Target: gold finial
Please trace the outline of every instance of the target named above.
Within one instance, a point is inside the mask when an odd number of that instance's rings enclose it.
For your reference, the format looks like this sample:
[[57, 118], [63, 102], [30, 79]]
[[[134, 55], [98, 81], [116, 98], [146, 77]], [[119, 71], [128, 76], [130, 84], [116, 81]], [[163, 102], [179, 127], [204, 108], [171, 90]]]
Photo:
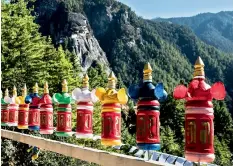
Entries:
[[204, 66], [204, 64], [201, 58], [200, 57], [199, 55], [198, 58], [195, 63], [194, 68], [194, 77], [205, 77]]
[[66, 79], [64, 79], [62, 83], [62, 92], [67, 93], [68, 92], [68, 88]]
[[145, 65], [143, 71], [143, 81], [152, 81], [152, 71], [153, 71], [151, 67], [149, 62], [146, 64]]
[[24, 98], [27, 94], [27, 89], [26, 84], [24, 84], [24, 88], [22, 90], [22, 95]]
[[16, 97], [17, 97], [17, 90], [14, 84], [13, 91], [13, 96]]
[[49, 93], [48, 84], [48, 83], [47, 80], [44, 84], [44, 94], [48, 94]]
[[33, 93], [38, 93], [38, 90], [39, 88], [37, 83], [36, 82], [33, 88]]
[[89, 86], [89, 78], [87, 74], [86, 73], [83, 77], [83, 88], [88, 88]]
[[115, 76], [112, 70], [108, 78], [108, 88], [115, 89], [116, 85], [117, 78]]
[[9, 92], [7, 87], [5, 91], [5, 96], [9, 97], [7, 96], [9, 96]]

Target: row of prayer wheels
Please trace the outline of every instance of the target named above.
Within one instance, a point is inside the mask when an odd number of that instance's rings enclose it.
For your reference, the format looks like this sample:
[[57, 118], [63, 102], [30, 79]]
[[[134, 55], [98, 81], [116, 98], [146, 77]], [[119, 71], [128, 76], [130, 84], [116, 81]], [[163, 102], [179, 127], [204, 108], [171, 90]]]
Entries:
[[[73, 135], [71, 122], [72, 120], [72, 110], [71, 105], [75, 100], [77, 107], [77, 115], [76, 138], [89, 138], [93, 137], [93, 104], [99, 100], [102, 104], [101, 119], [101, 144], [109, 146], [121, 144], [121, 106], [127, 103], [128, 97], [137, 102], [136, 139], [138, 148], [145, 150], [160, 150], [160, 122], [159, 118], [160, 114], [160, 102], [166, 100], [167, 94], [161, 82], [156, 85], [152, 84], [152, 69], [149, 63], [144, 66], [143, 75], [143, 84], [133, 85], [128, 88], [128, 92], [123, 88], [117, 91], [116, 86], [117, 81], [115, 76], [112, 71], [108, 78], [107, 88], [96, 88], [90, 92], [89, 87], [88, 76], [84, 74], [82, 88], [77, 88], [72, 91], [72, 96], [69, 95], [66, 79], [62, 82], [62, 93], [55, 93], [51, 99], [49, 93], [47, 81], [44, 86], [44, 93], [41, 98], [38, 94], [38, 85], [33, 86], [33, 93], [27, 96], [26, 84], [22, 91], [22, 96], [17, 97], [16, 88], [13, 88], [13, 96], [9, 98], [8, 90], [6, 89], [4, 99], [1, 100], [2, 104], [1, 111], [2, 116], [1, 121], [2, 126], [16, 126], [21, 129], [39, 130], [41, 134], [52, 134], [54, 129], [53, 124], [53, 104], [57, 104], [57, 120], [56, 135], [66, 137]], [[173, 95], [175, 99], [186, 99], [185, 122], [185, 155], [186, 159], [196, 162], [211, 162], [215, 159], [213, 143], [214, 140], [213, 109], [212, 99], [223, 100], [226, 94], [224, 85], [220, 82], [215, 83], [212, 87], [205, 82], [204, 64], [199, 56], [195, 64], [194, 77], [187, 88], [183, 85], [178, 85], [174, 90]]]
[[1, 99], [1, 125], [4, 126], [17, 126], [18, 129], [22, 129], [39, 130], [41, 134], [52, 134], [53, 132], [53, 107], [51, 98], [49, 94], [47, 81], [44, 86], [44, 93], [42, 97], [41, 98], [38, 94], [38, 86], [36, 82], [36, 84], [33, 88], [33, 93], [27, 96], [27, 89], [26, 84], [22, 90], [22, 96], [17, 96], [17, 91], [15, 85], [13, 88], [13, 93], [12, 97], [9, 97], [9, 93], [7, 88], [6, 90], [4, 99]]

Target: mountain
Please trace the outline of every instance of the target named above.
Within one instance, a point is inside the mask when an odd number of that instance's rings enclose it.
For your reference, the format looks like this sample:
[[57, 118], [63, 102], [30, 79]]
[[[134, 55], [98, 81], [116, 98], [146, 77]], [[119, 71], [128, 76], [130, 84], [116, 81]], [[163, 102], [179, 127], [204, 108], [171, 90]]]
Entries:
[[[36, 0], [34, 11], [37, 17], [37, 23], [41, 25], [40, 31], [45, 35], [50, 35], [55, 46], [59, 45], [58, 41], [62, 40], [61, 44], [63, 48], [75, 53], [75, 48], [81, 46], [81, 52], [78, 56], [83, 56], [87, 59], [91, 59], [86, 67], [80, 58], [80, 62], [83, 68], [90, 66], [95, 67], [96, 63], [106, 67], [109, 63], [109, 69], [113, 70], [118, 79], [119, 85], [128, 87], [133, 84], [139, 83], [142, 79], [142, 73], [145, 62], [150, 62], [153, 70], [153, 78], [154, 82], [163, 82], [168, 93], [171, 94], [175, 86], [182, 82], [186, 84], [192, 79], [194, 64], [198, 56], [201, 56], [205, 64], [205, 70], [207, 82], [211, 84], [217, 81], [222, 81], [226, 87], [228, 94], [227, 100], [228, 108], [222, 109], [223, 104], [219, 107], [219, 115], [215, 119], [216, 123], [215, 130], [221, 141], [223, 137], [227, 144], [222, 143], [216, 153], [222, 153], [220, 148], [227, 149], [230, 147], [225, 154], [225, 157], [217, 158], [215, 164], [224, 165], [230, 161], [228, 153], [233, 151], [233, 133], [231, 127], [226, 127], [227, 124], [232, 124], [231, 119], [226, 124], [223, 119], [230, 119], [229, 110], [233, 114], [232, 106], [233, 90], [233, 79], [232, 75], [233, 67], [233, 55], [221, 51], [216, 48], [205, 43], [197, 37], [193, 31], [187, 27], [166, 22], [157, 22], [139, 17], [127, 6], [114, 0], [77, 0], [69, 0], [63, 1], [53, 0], [49, 1], [45, 0]], [[161, 109], [161, 125], [165, 127], [163, 132], [166, 132], [166, 126], [174, 132], [173, 136], [176, 143], [179, 145], [177, 149], [182, 148], [183, 134], [183, 119], [184, 114], [180, 110], [180, 106], [171, 98]], [[133, 134], [135, 133], [135, 112], [130, 110], [127, 122], [129, 131]], [[182, 151], [170, 151], [168, 146], [162, 151], [178, 155], [182, 155]], [[92, 39], [99, 42], [91, 46], [86, 41], [88, 34]], [[101, 50], [105, 53], [96, 56], [91, 49]], [[84, 35], [80, 27], [85, 28], [89, 33]], [[80, 18], [87, 24], [81, 26]], [[72, 36], [74, 36], [78, 42], [73, 42]], [[228, 130], [223, 130], [220, 128], [231, 128]], [[74, 16], [80, 16], [73, 19], [70, 19]], [[221, 147], [227, 145], [227, 147]]]
[[141, 80], [142, 75], [143, 65], [148, 61], [150, 62], [154, 71], [153, 75], [156, 80], [163, 82], [169, 92], [182, 80], [188, 82], [192, 77], [193, 65], [198, 56], [201, 56], [205, 64], [205, 70], [207, 78], [210, 83], [218, 81], [223, 81], [227, 88], [229, 95], [233, 98], [233, 78], [230, 76], [233, 69], [233, 55], [229, 55], [220, 51], [215, 48], [208, 45], [199, 40], [193, 32], [188, 28], [176, 24], [172, 24], [165, 22], [156, 22], [138, 17], [129, 7], [119, 2], [112, 0], [100, 0], [94, 1], [88, 0], [82, 1], [70, 0], [66, 1], [50, 0], [52, 1], [41, 0], [37, 0], [35, 4], [35, 12], [37, 16], [37, 21], [41, 26], [40, 30], [42, 34], [51, 36], [55, 45], [59, 44], [60, 40], [64, 48], [76, 53], [80, 58], [81, 65], [85, 69], [94, 64], [93, 61], [105, 65], [109, 63], [111, 69], [116, 73], [118, 78], [124, 85], [128, 86]]
[[[44, 0], [40, 1], [36, 1], [35, 5], [36, 7], [37, 23], [41, 25], [41, 32], [45, 35], [51, 35], [52, 39], [55, 46], [62, 44], [65, 49], [69, 49], [71, 52], [77, 56], [80, 62], [83, 72], [86, 72], [89, 67], [97, 62], [105, 65], [108, 74], [109, 72], [109, 64], [104, 51], [103, 51], [94, 35], [89, 23], [88, 19], [80, 12], [66, 11], [67, 5], [61, 1], [53, 0], [49, 1]], [[72, 2], [78, 5], [78, 0], [77, 3], [74, 1]], [[72, 1], [67, 1], [68, 3]]]
[[[16, 83], [34, 85], [36, 80], [40, 86], [46, 79], [52, 87], [51, 93], [59, 91], [60, 80], [66, 78], [69, 83], [69, 93], [75, 87], [81, 87], [79, 64], [81, 65], [83, 72], [87, 72], [90, 78], [90, 88], [106, 87], [107, 76], [101, 66], [104, 66], [114, 71], [118, 79], [118, 87], [128, 87], [133, 84], [138, 83], [142, 80], [142, 71], [145, 63], [150, 61], [153, 71], [153, 82], [163, 82], [168, 93], [168, 99], [161, 104], [160, 116], [161, 152], [167, 153], [183, 157], [184, 141], [184, 102], [175, 100], [172, 96], [173, 88], [181, 83], [187, 84], [192, 79], [193, 71], [193, 66], [198, 56], [202, 58], [205, 64], [206, 81], [211, 84], [217, 81], [223, 81], [226, 86], [229, 96], [228, 103], [230, 108], [230, 102], [233, 95], [233, 80], [232, 76], [233, 66], [233, 55], [222, 52], [217, 49], [202, 42], [189, 28], [165, 22], [156, 22], [139, 17], [127, 6], [114, 0], [42, 0], [30, 1], [27, 9], [25, 0], [19, 0], [6, 5], [2, 2], [2, 9], [3, 17], [1, 21], [3, 26], [2, 45], [2, 62], [4, 66], [3, 75], [3, 89]], [[216, 158], [215, 163], [219, 165], [232, 165], [233, 141], [233, 127], [232, 118], [226, 105], [225, 101], [213, 101], [215, 116], [214, 120], [215, 136], [215, 150]], [[4, 157], [5, 163], [12, 161], [26, 165], [78, 165], [71, 157], [65, 158], [49, 152], [42, 152], [42, 156], [37, 162], [25, 160], [27, 154], [25, 145], [17, 143], [14, 150], [10, 149], [11, 145], [6, 142], [2, 149], [6, 149]], [[122, 109], [122, 142], [131, 146], [135, 146], [136, 118], [133, 100], [129, 100], [127, 106]], [[111, 147], [107, 148], [100, 145], [99, 141], [88, 141], [71, 138], [62, 141], [110, 151], [113, 151]], [[100, 103], [96, 104], [93, 113], [93, 126], [95, 134], [100, 134], [101, 128]], [[76, 123], [75, 109], [73, 109], [73, 127]], [[50, 139], [58, 139], [51, 134]], [[116, 151], [128, 154], [128, 148], [124, 152]], [[27, 10], [33, 5], [33, 10]], [[42, 37], [38, 30], [44, 35]]]
[[192, 29], [195, 34], [202, 40], [206, 43], [226, 52], [233, 53], [233, 11], [223, 11], [215, 14], [213, 13], [204, 13], [191, 17], [184, 17], [170, 18], [166, 19], [160, 18], [152, 19], [155, 21], [163, 21], [187, 26]]

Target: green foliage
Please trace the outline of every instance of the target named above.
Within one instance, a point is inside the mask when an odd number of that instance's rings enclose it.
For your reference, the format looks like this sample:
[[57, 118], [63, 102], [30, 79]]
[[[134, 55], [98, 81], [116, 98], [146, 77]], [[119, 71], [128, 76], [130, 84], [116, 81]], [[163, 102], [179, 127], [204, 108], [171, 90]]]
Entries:
[[183, 101], [179, 101], [174, 99], [171, 94], [169, 94], [167, 100], [163, 103], [161, 105], [160, 114], [160, 118], [161, 126], [167, 127], [173, 131], [179, 143], [183, 144], [182, 143], [184, 139], [184, 103]]
[[229, 112], [226, 106], [225, 102], [221, 101], [215, 101], [214, 104], [214, 114], [215, 116], [214, 121], [215, 127], [214, 125], [215, 131], [215, 150], [216, 156], [215, 163], [221, 165], [232, 165], [233, 163], [233, 121]]
[[9, 162], [9, 164], [13, 162], [14, 164], [15, 160], [15, 156], [12, 155], [16, 152], [16, 148], [14, 146], [12, 141], [11, 140], [3, 139], [1, 137], [1, 164], [2, 166], [6, 165], [7, 162]]
[[92, 89], [98, 87], [106, 87], [108, 79], [108, 77], [106, 73], [104, 71], [103, 65], [102, 67], [100, 64], [96, 64], [96, 66], [95, 67], [91, 67], [89, 68], [87, 73], [89, 77], [90, 87]]
[[65, 7], [68, 12], [74, 12], [79, 11], [83, 8], [82, 4], [83, 6], [83, 0], [67, 0], [63, 2]]
[[78, 77], [74, 77], [74, 73], [73, 71], [74, 67], [65, 53], [61, 47], [55, 49], [52, 44], [50, 38], [42, 37], [38, 31], [40, 26], [34, 23], [35, 17], [30, 15], [30, 10], [28, 10], [26, 4], [23, 0], [20, 0], [16, 3], [10, 4], [2, 3], [2, 40], [1, 44], [2, 50], [1, 54], [2, 60], [1, 64], [2, 66], [2, 88], [13, 87], [13, 85], [17, 85], [18, 89], [22, 88], [25, 82], [31, 88], [37, 81], [40, 86], [46, 81], [48, 81], [50, 88], [50, 92], [57, 92], [60, 86], [63, 79], [67, 79], [69, 85], [74, 86], [78, 86]]
[[215, 163], [219, 165], [230, 166], [233, 164], [233, 162], [230, 160], [232, 155], [227, 145], [223, 139], [221, 142], [220, 142], [218, 138], [219, 137], [215, 137], [215, 146], [214, 144], [215, 150], [216, 159], [215, 157]]
[[[223, 81], [227, 88], [230, 96], [233, 96], [232, 91], [233, 83], [232, 70], [233, 56], [225, 54], [212, 47], [208, 46], [200, 41], [190, 30], [181, 26], [165, 23], [157, 23], [140, 18], [126, 6], [116, 1], [108, 0], [88, 1], [81, 1], [70, 0], [68, 1], [56, 1], [59, 9], [58, 11], [62, 10], [62, 14], [66, 14], [69, 12], [81, 12], [87, 16], [95, 35], [99, 41], [101, 46], [108, 56], [109, 61], [113, 70], [117, 76], [118, 82], [117, 88], [126, 87], [132, 84], [139, 83], [142, 77], [142, 72], [144, 64], [149, 61], [153, 69], [153, 78], [155, 83], [161, 81], [165, 84], [165, 89], [169, 92], [168, 100], [161, 104], [160, 114], [161, 126], [161, 143], [162, 147], [161, 151], [175, 155], [182, 156], [184, 147], [184, 102], [173, 100], [171, 93], [175, 86], [179, 83], [181, 79], [186, 83], [192, 78], [193, 65], [198, 55], [201, 56], [205, 63], [205, 70], [208, 82]], [[26, 82], [30, 88], [37, 81], [41, 86], [46, 79], [49, 83], [51, 93], [61, 92], [61, 83], [62, 79], [68, 79], [69, 93], [76, 87], [80, 87], [80, 65], [77, 56], [67, 51], [71, 46], [67, 35], [63, 44], [64, 51], [61, 46], [55, 49], [50, 38], [42, 37], [38, 31], [40, 27], [35, 23], [35, 17], [30, 15], [31, 11], [26, 8], [26, 4], [23, 0], [19, 0], [16, 4], [2, 4], [2, 88], [11, 87], [16, 83], [19, 88]], [[42, 150], [40, 156], [36, 161], [32, 162], [27, 151], [28, 145], [2, 139], [2, 154], [1, 158], [4, 164], [11, 163], [14, 165], [35, 165], [94, 165], [94, 164], [48, 152]], [[232, 119], [224, 102], [215, 102], [215, 142], [216, 158], [215, 163], [222, 165], [226, 165], [230, 163], [233, 144], [233, 132]], [[24, 132], [26, 133], [61, 141], [109, 151], [128, 154], [129, 147], [136, 144], [135, 136], [136, 128], [136, 117], [133, 105], [136, 104], [129, 100], [127, 108], [122, 111], [122, 143], [128, 144], [121, 150], [115, 150], [110, 147], [105, 147], [100, 144], [100, 141], [96, 141], [84, 139], [77, 139], [73, 137], [67, 138], [61, 138], [54, 135], [44, 136], [37, 133]], [[106, 87], [107, 81], [107, 75], [104, 71], [105, 69], [100, 64], [96, 64], [89, 68], [87, 72], [90, 79], [90, 88], [91, 90], [97, 87]], [[101, 131], [101, 106], [98, 101], [94, 106], [93, 125], [94, 134], [100, 135]], [[112, 21], [100, 21], [105, 18], [107, 9], [111, 4], [111, 9]], [[76, 122], [76, 109], [73, 103], [72, 122], [72, 129], [75, 130]], [[47, 9], [51, 9], [53, 5], [48, 4], [45, 12], [47, 13]], [[57, 26], [64, 25], [63, 19]], [[54, 27], [58, 34], [59, 32], [59, 27]], [[54, 116], [54, 127], [56, 124], [56, 116]], [[55, 3], [55, 1], [44, 2], [47, 3]], [[60, 12], [53, 14], [54, 18]], [[102, 33], [96, 33], [97, 29]], [[54, 39], [56, 36], [50, 36]], [[56, 113], [56, 105], [54, 109]]]
[[215, 101], [214, 104], [214, 116], [215, 114], [214, 122], [215, 126], [214, 127], [215, 131], [215, 135], [218, 137], [219, 141], [223, 142], [224, 144], [225, 145], [229, 147], [229, 149], [232, 153], [233, 155], [233, 121], [229, 112], [226, 106], [225, 102], [221, 101]]
[[161, 135], [160, 133], [161, 137], [161, 146], [162, 144], [161, 150], [162, 152], [175, 155], [178, 156], [182, 156], [183, 152], [184, 154], [183, 147], [181, 149], [181, 144], [177, 143], [176, 140], [174, 132], [169, 128], [171, 127], [161, 127], [161, 131], [160, 129]]

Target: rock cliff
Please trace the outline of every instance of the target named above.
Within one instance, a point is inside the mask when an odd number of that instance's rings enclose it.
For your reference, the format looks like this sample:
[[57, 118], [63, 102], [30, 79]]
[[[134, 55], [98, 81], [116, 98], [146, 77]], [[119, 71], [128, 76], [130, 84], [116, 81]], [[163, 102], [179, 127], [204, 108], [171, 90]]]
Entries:
[[89, 23], [88, 19], [79, 11], [74, 12], [66, 10], [65, 4], [55, 0], [49, 0], [51, 1], [43, 0], [37, 0], [36, 5], [35, 11], [37, 16], [37, 21], [41, 26], [41, 32], [45, 35], [51, 36], [54, 44], [57, 45], [61, 44], [75, 54], [79, 58], [83, 73], [87, 71], [86, 70], [96, 62], [105, 66], [108, 74], [109, 70], [109, 64], [104, 51], [103, 51], [94, 35]]

